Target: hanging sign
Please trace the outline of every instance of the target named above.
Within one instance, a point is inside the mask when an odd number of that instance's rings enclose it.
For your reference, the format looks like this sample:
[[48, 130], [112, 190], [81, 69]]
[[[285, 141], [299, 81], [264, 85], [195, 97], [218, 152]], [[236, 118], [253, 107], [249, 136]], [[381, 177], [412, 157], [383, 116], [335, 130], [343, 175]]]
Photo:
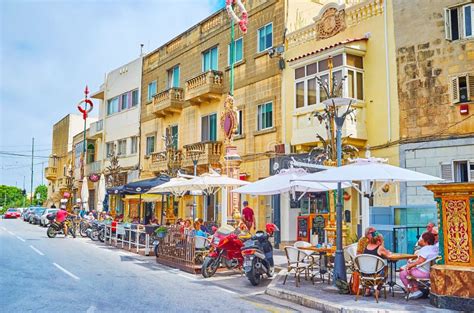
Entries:
[[94, 174], [89, 175], [89, 179], [91, 182], [95, 182], [99, 181], [100, 177], [99, 175], [94, 173]]
[[[238, 24], [240, 29], [244, 35], [247, 31], [248, 19], [248, 14], [241, 0], [226, 0], [226, 9], [229, 16]], [[235, 3], [239, 8], [241, 13], [241, 17], [238, 17], [232, 7]]]

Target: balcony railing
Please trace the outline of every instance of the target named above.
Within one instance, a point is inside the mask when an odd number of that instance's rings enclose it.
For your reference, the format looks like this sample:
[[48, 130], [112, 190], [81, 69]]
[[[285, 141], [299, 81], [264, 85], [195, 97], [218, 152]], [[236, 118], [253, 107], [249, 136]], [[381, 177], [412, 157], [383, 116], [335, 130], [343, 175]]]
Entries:
[[93, 139], [102, 136], [103, 132], [103, 120], [98, 120], [97, 122], [91, 123], [89, 131], [89, 138]]
[[57, 167], [46, 167], [45, 170], [45, 176], [47, 180], [56, 180], [57, 178]]
[[157, 94], [153, 98], [153, 102], [154, 112], [157, 116], [161, 117], [166, 115], [170, 113], [179, 113], [183, 108], [184, 102], [185, 104], [184, 97], [184, 90], [181, 88], [177, 88], [173, 87], [166, 90]]
[[186, 81], [185, 98], [186, 101], [189, 101], [194, 104], [198, 104], [202, 102], [209, 101], [212, 99], [217, 99], [222, 96], [223, 90], [223, 73], [219, 71], [210, 70], [199, 75]]
[[87, 176], [91, 174], [97, 174], [101, 173], [101, 163], [100, 161], [97, 161], [86, 164], [85, 171], [87, 172], [85, 173]]
[[220, 167], [220, 160], [222, 152], [222, 143], [217, 141], [208, 141], [206, 142], [200, 142], [184, 146], [185, 150], [185, 156], [182, 163], [182, 167], [193, 167], [192, 154], [195, 153], [199, 154], [197, 165], [209, 165], [213, 167]]
[[179, 169], [181, 166], [182, 158], [182, 154], [180, 150], [171, 150], [167, 151], [154, 152], [151, 156], [151, 162], [150, 167], [152, 171], [160, 172], [168, 170], [168, 166], [175, 169]]

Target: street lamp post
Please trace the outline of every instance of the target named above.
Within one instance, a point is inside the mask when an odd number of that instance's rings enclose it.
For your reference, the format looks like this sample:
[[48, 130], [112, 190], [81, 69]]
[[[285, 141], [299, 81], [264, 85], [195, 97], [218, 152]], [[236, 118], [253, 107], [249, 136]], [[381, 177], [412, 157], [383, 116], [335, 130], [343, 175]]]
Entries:
[[[197, 176], [197, 166], [200, 155], [204, 152], [203, 151], [196, 149], [192, 150], [189, 150], [189, 155], [193, 163], [194, 169], [194, 176]], [[192, 218], [194, 222], [196, 211], [196, 205], [197, 207], [196, 200], [196, 195], [194, 195], [193, 197], [193, 201]]]

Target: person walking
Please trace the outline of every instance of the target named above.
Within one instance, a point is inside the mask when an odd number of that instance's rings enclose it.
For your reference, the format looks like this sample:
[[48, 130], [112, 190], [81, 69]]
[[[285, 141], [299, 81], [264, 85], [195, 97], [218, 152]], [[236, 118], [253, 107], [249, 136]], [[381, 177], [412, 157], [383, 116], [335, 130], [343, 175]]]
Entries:
[[244, 207], [242, 211], [242, 218], [248, 230], [251, 231], [252, 227], [255, 231], [256, 224], [255, 219], [255, 215], [253, 209], [249, 207], [248, 202], [249, 201], [244, 201], [243, 204]]

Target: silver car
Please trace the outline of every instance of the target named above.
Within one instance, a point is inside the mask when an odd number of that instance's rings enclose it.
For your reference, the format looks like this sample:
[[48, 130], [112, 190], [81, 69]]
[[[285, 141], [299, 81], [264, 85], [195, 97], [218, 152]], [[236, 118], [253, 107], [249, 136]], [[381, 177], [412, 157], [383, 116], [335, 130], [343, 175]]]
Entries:
[[41, 216], [40, 221], [40, 226], [48, 227], [46, 226], [48, 226], [50, 222], [51, 221], [47, 219], [47, 215], [51, 213], [55, 213], [60, 209], [53, 208], [49, 208], [48, 210], [47, 208]]

